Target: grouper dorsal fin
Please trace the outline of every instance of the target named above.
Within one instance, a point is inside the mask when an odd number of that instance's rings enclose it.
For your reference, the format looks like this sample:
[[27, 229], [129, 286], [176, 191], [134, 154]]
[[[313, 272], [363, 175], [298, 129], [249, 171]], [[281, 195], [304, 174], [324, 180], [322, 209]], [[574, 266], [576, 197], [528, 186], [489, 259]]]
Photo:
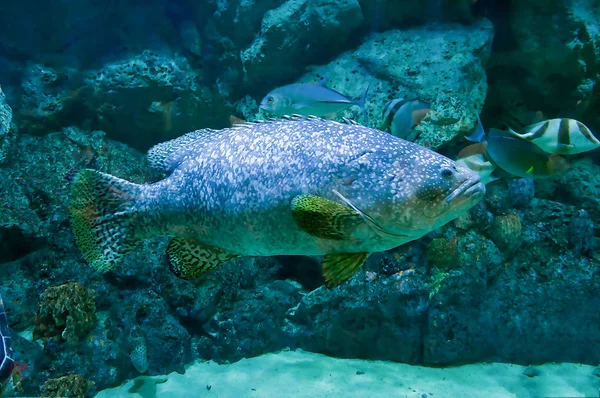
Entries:
[[186, 134], [182, 136], [163, 143], [157, 144], [148, 151], [147, 157], [150, 167], [159, 170], [170, 173], [179, 166], [189, 152], [197, 150], [199, 145], [217, 135], [220, 131], [211, 129], [201, 129]]

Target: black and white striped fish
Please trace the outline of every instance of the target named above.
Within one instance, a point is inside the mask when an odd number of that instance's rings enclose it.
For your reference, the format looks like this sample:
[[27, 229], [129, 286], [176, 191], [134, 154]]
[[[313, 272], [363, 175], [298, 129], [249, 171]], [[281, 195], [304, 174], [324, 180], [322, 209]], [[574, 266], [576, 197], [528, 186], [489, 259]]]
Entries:
[[523, 133], [518, 133], [511, 129], [508, 129], [508, 133], [514, 136], [528, 141], [534, 144], [547, 153], [563, 155], [571, 155], [593, 150], [600, 147], [600, 142], [584, 124], [574, 119], [562, 118], [558, 118], [544, 121], [525, 127]]
[[430, 110], [430, 105], [423, 101], [416, 99], [407, 100], [395, 99], [389, 103], [383, 113], [383, 123], [379, 130], [388, 131], [394, 136], [413, 142], [418, 138], [418, 133], [414, 129], [428, 113]]

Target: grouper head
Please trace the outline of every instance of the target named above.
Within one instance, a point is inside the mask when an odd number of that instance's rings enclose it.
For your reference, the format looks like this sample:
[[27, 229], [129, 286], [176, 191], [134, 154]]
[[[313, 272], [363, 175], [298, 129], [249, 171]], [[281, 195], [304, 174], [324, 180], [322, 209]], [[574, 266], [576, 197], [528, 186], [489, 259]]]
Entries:
[[[362, 213], [365, 219], [375, 232], [385, 238], [416, 239], [460, 216], [482, 199], [485, 192], [485, 185], [481, 183], [479, 175], [440, 154], [407, 142], [414, 151], [408, 151], [404, 157], [391, 161], [389, 153], [368, 153], [361, 159], [363, 163], [362, 169], [379, 169], [377, 173], [366, 173], [362, 175], [377, 176], [375, 181], [371, 181], [362, 187], [362, 193], [354, 200], [345, 196], [348, 205], [354, 206], [356, 210]], [[361, 186], [360, 181], [355, 181], [352, 185]]]

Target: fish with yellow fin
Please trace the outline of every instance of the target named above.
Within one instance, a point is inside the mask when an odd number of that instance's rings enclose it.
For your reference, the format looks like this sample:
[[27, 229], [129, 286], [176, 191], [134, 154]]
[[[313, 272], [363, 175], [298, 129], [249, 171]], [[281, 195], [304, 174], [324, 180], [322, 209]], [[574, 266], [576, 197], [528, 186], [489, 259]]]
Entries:
[[473, 134], [464, 138], [476, 143], [465, 148], [459, 154], [459, 162], [479, 174], [486, 183], [499, 178], [492, 176], [492, 167], [499, 169], [512, 176], [527, 178], [541, 178], [551, 176], [554, 172], [564, 168], [566, 162], [559, 156], [546, 152], [532, 143], [519, 137], [515, 137], [511, 133], [491, 128], [486, 135], [479, 117], [476, 130]]
[[593, 134], [587, 126], [577, 120], [565, 118], [559, 118], [542, 121], [523, 128], [523, 133], [518, 133], [512, 129], [508, 129], [508, 133], [513, 136], [527, 141], [533, 143], [547, 153], [562, 155], [571, 155], [590, 151], [600, 147], [600, 141]]
[[201, 129], [156, 146], [148, 152], [148, 164], [169, 174], [162, 180], [152, 184], [137, 184], [91, 169], [82, 170], [74, 179], [70, 200], [70, 220], [76, 243], [86, 261], [99, 271], [106, 272], [124, 262], [125, 255], [146, 239], [162, 236], [171, 237], [167, 249], [170, 270], [181, 279], [194, 279], [206, 274], [230, 260], [243, 256], [324, 255], [322, 274], [328, 289], [340, 285], [357, 273], [371, 253], [388, 250], [420, 238], [463, 214], [483, 198], [485, 187], [476, 173], [431, 150], [348, 120], [343, 123], [313, 117], [287, 116], [281, 119], [246, 123], [222, 130]]

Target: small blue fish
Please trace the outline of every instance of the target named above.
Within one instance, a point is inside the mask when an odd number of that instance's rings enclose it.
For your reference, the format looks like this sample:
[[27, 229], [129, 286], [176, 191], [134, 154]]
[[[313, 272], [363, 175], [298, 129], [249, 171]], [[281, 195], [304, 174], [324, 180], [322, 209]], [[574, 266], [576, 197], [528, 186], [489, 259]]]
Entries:
[[389, 129], [392, 135], [413, 142], [418, 137], [418, 133], [413, 130], [430, 111], [430, 105], [417, 99], [409, 100], [405, 100], [395, 99], [389, 103], [383, 114], [383, 125], [379, 128], [384, 131]]
[[365, 108], [365, 101], [369, 87], [365, 91], [362, 97], [358, 100], [353, 100], [334, 90], [327, 87], [326, 84], [328, 79], [325, 78], [317, 84], [312, 84], [296, 83], [280, 87], [273, 90], [266, 95], [261, 102], [260, 108], [272, 114], [277, 116], [297, 114], [307, 116], [332, 117], [349, 108], [355, 105], [360, 107], [363, 111], [366, 123], [368, 123], [368, 118]]

